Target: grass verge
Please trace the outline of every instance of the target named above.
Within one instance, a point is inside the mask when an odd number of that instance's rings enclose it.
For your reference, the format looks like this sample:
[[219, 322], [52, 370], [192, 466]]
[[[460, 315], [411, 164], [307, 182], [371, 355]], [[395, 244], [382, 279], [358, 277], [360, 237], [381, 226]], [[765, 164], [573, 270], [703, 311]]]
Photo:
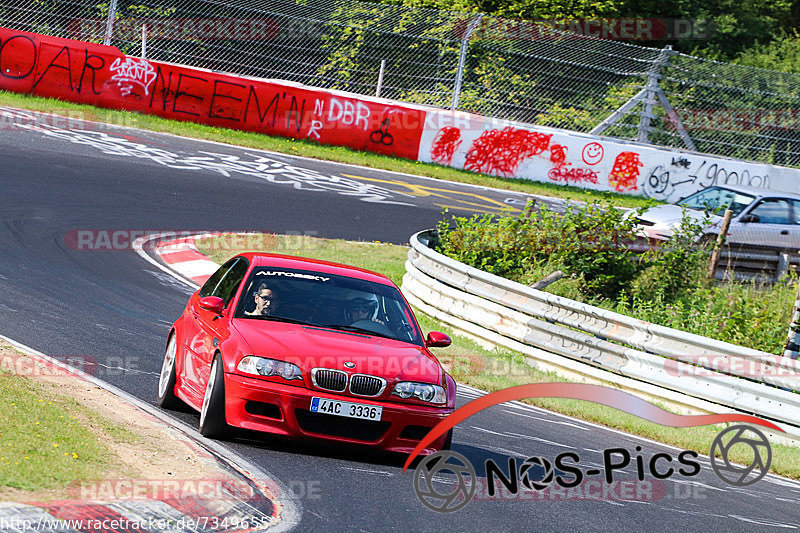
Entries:
[[[0, 420], [0, 487], [31, 491], [64, 487], [77, 480], [96, 479], [109, 468], [113, 454], [107, 445], [102, 442], [92, 426], [111, 428], [113, 424], [81, 405], [73, 399], [55, 394], [42, 384], [4, 369], [0, 371], [0, 402], [5, 414]], [[14, 352], [8, 346], [0, 348], [0, 353], [9, 355]], [[132, 436], [115, 430], [114, 434], [127, 440]]]
[[[253, 235], [248, 242], [243, 242], [241, 237], [223, 236], [198, 240], [198, 249], [220, 264], [235, 254], [245, 251], [264, 251], [344, 263], [383, 273], [399, 286], [402, 281], [408, 248], [398, 245], [291, 236]], [[437, 350], [437, 355], [443, 363], [449, 367], [451, 375], [458, 381], [490, 392], [522, 384], [545, 382], [565, 382], [570, 381], [551, 373], [536, 369], [527, 364], [524, 355], [510, 350], [487, 350], [470, 340], [458, 335], [449, 327], [415, 309], [416, 315], [424, 331], [441, 331], [451, 336], [453, 342], [450, 347]], [[526, 401], [533, 405], [686, 449], [694, 450], [705, 456], [709, 453], [713, 439], [725, 425], [679, 428], [659, 425], [609, 407], [578, 400], [545, 398]], [[780, 444], [773, 444], [773, 460], [771, 471], [800, 480], [800, 449]], [[738, 450], [735, 446], [731, 455], [732, 460], [747, 464], [753, 459], [748, 450]]]
[[169, 120], [154, 116], [131, 112], [105, 109], [96, 107], [4, 91], [0, 91], [0, 105], [63, 115], [68, 117], [131, 127], [194, 138], [215, 141], [233, 145], [361, 166], [501, 189], [588, 202], [612, 203], [619, 207], [638, 207], [652, 204], [653, 200], [635, 196], [607, 192], [586, 190], [576, 187], [508, 178], [503, 178], [460, 170], [435, 164], [424, 163], [341, 147], [321, 145], [307, 140], [295, 140], [255, 133], [214, 127], [188, 122]]

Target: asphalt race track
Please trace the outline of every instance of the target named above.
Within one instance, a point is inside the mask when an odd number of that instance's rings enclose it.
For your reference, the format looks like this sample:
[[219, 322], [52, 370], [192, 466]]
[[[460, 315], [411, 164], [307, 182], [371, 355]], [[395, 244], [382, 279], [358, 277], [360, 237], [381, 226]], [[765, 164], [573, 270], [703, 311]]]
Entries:
[[[125, 129], [77, 124], [78, 128], [5, 128], [0, 137], [2, 196], [0, 240], [0, 333], [52, 356], [93, 358], [98, 362], [97, 374], [103, 379], [153, 404], [167, 331], [184, 306], [190, 290], [140, 258], [134, 251], [87, 251], [70, 249], [63, 238], [69, 231], [82, 229], [263, 231], [402, 243], [414, 232], [434, 225], [445, 205], [461, 213], [495, 211], [506, 205], [519, 208], [525, 201], [521, 195], [464, 186]], [[800, 528], [800, 484], [771, 476], [746, 488], [728, 486], [713, 474], [706, 457], [700, 456], [700, 475], [667, 479], [664, 497], [653, 501], [474, 501], [453, 514], [431, 512], [418, 501], [412, 486], [413, 472], [401, 473], [401, 459], [367, 455], [360, 449], [333, 449], [241, 435], [226, 445], [269, 471], [297, 493], [303, 512], [296, 531], [537, 531], [775, 531]], [[475, 416], [456, 428], [453, 449], [480, 466], [487, 457], [504, 466], [511, 456], [520, 461], [533, 455], [552, 459], [566, 450], [579, 454], [582, 466], [601, 464], [603, 448], [640, 446], [646, 458], [661, 450], [676, 456], [676, 449], [531, 408], [501, 405]], [[196, 426], [198, 415], [174, 412], [174, 416]], [[634, 464], [615, 476], [630, 480], [636, 477]], [[459, 405], [476, 396], [467, 388], [459, 394]]]

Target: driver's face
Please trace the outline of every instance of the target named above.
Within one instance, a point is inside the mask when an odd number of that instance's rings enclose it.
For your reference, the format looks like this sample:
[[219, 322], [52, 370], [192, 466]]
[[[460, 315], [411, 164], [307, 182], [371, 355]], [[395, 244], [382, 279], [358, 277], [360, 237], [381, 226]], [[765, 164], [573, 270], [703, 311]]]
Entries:
[[259, 293], [255, 298], [258, 309], [262, 310], [266, 310], [270, 308], [274, 299], [271, 289], [262, 289]]

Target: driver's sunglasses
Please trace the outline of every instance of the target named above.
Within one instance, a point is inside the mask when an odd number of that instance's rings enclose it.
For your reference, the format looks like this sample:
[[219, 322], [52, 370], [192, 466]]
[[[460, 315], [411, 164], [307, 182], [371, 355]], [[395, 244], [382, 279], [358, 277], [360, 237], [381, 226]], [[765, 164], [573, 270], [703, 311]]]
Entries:
[[361, 304], [353, 306], [353, 311], [363, 311], [368, 312], [373, 310], [373, 306], [369, 304]]
[[272, 296], [268, 295], [256, 295], [263, 300], [268, 302], [274, 299]]

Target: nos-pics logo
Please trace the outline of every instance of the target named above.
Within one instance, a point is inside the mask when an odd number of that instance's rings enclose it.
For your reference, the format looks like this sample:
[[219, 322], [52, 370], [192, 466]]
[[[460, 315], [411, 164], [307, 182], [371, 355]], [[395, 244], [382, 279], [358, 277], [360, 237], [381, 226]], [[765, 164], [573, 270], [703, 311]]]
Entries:
[[[582, 485], [588, 487], [587, 479], [597, 476], [608, 485], [614, 485], [614, 471], [628, 467], [632, 461], [630, 452], [621, 447], [603, 450], [603, 468], [583, 469], [579, 467], [580, 457], [571, 451], [560, 454], [555, 458], [555, 467], [548, 458], [533, 456], [518, 464], [515, 458], [510, 459], [507, 473], [491, 459], [485, 461], [486, 488], [490, 497], [494, 496], [499, 485], [503, 485], [509, 494], [518, 495], [520, 490], [545, 491], [555, 484], [566, 490]], [[465, 456], [454, 451], [447, 450], [434, 453], [421, 460], [414, 472], [414, 489], [419, 500], [431, 510], [444, 513], [455, 512], [467, 505], [475, 496], [478, 480], [474, 466]], [[709, 456], [712, 469], [721, 480], [732, 486], [742, 487], [754, 484], [764, 477], [769, 470], [772, 459], [771, 447], [765, 435], [757, 429], [747, 425], [734, 425], [720, 432], [713, 441]], [[637, 456], [635, 461], [639, 481], [644, 480], [647, 472], [655, 480], [662, 480], [677, 475], [695, 477], [701, 470], [695, 451], [684, 450], [675, 457], [662, 452], [649, 457]], [[736, 464], [730, 460], [731, 449], [742, 446], [750, 448], [753, 459], [749, 465]], [[590, 489], [584, 488], [588, 498]], [[598, 488], [597, 497], [601, 494]]]
[[[725, 483], [740, 487], [754, 484], [765, 476], [772, 462], [772, 450], [766, 436], [752, 425], [761, 425], [777, 432], [784, 431], [774, 424], [758, 417], [743, 414], [681, 415], [671, 413], [628, 393], [596, 385], [569, 383], [538, 383], [518, 386], [488, 394], [472, 401], [452, 413], [425, 436], [406, 460], [404, 472], [420, 452], [456, 425], [474, 414], [499, 403], [527, 398], [555, 397], [585, 400], [615, 408], [662, 425], [677, 427], [689, 427], [724, 423], [743, 422], [751, 425], [733, 425], [720, 432], [712, 442], [709, 457], [713, 472]], [[638, 445], [634, 454], [622, 447], [603, 450], [603, 468], [581, 469], [579, 456], [571, 451], [559, 454], [552, 463], [548, 458], [534, 456], [517, 465], [516, 459], [510, 457], [507, 467], [502, 468], [489, 458], [485, 461], [486, 486], [489, 496], [493, 496], [496, 480], [512, 493], [518, 493], [520, 484], [530, 491], [540, 491], [550, 488], [573, 488], [582, 484], [596, 486], [605, 480], [606, 485], [614, 483], [614, 472], [635, 463], [638, 481], [644, 481], [648, 473], [655, 482], [679, 475], [689, 477], [698, 475], [701, 469], [697, 452], [684, 450], [675, 457], [663, 452], [645, 456]], [[464, 507], [474, 496], [479, 482], [474, 466], [461, 454], [446, 449], [422, 458], [414, 472], [414, 489], [421, 502], [430, 509], [440, 512], [454, 512]], [[753, 458], [749, 465], [734, 464], [731, 459], [733, 448], [740, 450], [749, 449]]]

